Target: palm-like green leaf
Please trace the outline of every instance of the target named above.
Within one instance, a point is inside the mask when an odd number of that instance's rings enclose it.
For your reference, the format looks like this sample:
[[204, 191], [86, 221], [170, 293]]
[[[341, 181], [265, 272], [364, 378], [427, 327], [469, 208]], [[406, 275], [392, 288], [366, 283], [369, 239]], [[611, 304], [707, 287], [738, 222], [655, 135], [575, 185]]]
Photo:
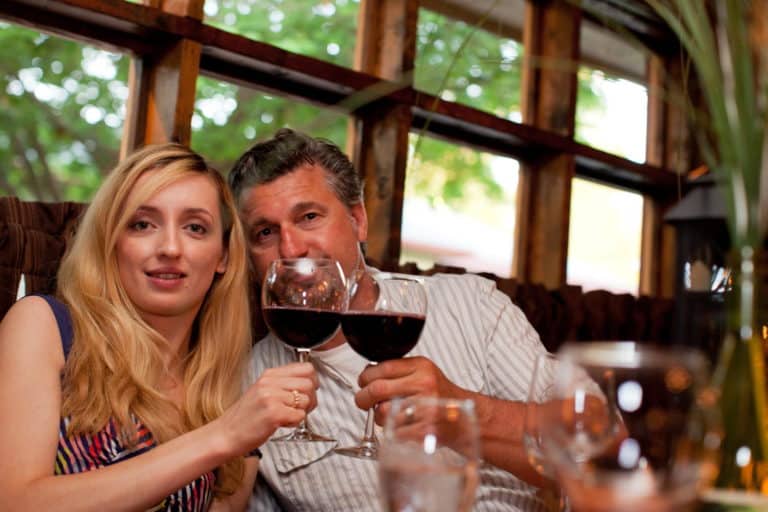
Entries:
[[648, 0], [648, 2], [665, 21], [676, 35], [690, 57], [700, 83], [708, 116], [708, 122], [696, 117], [696, 126], [705, 136], [699, 140], [709, 138], [714, 142], [714, 151], [702, 151], [710, 165], [718, 174], [726, 189], [731, 233], [736, 244], [757, 244], [766, 236], [766, 221], [760, 218], [768, 215], [760, 211], [761, 189], [767, 186], [760, 181], [763, 161], [766, 113], [764, 87], [755, 87], [764, 80], [756, 80], [756, 73], [763, 71], [753, 66], [753, 49], [750, 44], [749, 31], [750, 1], [746, 0], [714, 1], [714, 13], [707, 8], [710, 4], [695, 0]]

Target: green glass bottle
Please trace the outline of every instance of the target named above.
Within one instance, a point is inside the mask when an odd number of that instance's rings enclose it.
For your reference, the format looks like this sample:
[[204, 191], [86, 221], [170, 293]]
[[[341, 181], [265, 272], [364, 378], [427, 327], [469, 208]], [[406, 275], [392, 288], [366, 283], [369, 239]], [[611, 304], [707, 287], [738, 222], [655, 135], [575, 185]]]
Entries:
[[720, 405], [722, 413], [723, 436], [720, 448], [719, 471], [713, 487], [704, 493], [702, 510], [707, 512], [768, 511], [768, 402], [766, 388], [765, 348], [768, 341], [764, 338], [767, 319], [765, 308], [768, 289], [766, 285], [768, 256], [766, 251], [748, 246], [738, 250], [731, 290], [728, 294], [728, 327], [713, 378], [715, 386], [720, 390]]

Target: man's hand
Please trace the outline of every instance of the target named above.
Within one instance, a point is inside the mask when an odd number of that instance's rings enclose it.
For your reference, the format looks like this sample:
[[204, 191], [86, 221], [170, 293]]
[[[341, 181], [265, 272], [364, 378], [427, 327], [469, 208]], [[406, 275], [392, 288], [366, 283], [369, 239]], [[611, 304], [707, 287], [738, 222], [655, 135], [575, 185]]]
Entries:
[[361, 389], [355, 396], [356, 405], [364, 410], [376, 406], [376, 424], [383, 425], [391, 409], [390, 400], [398, 396], [432, 396], [446, 398], [474, 400], [481, 436], [483, 460], [511, 472], [520, 478], [537, 486], [546, 485], [545, 481], [528, 462], [527, 456], [522, 444], [524, 403], [499, 399], [464, 389], [451, 382], [431, 360], [418, 356], [386, 361], [374, 366], [370, 366], [363, 371], [358, 379]]
[[366, 368], [359, 377], [359, 384], [362, 388], [355, 396], [355, 402], [358, 407], [365, 410], [376, 406], [376, 423], [382, 426], [390, 410], [390, 400], [395, 397], [416, 396], [431, 396], [445, 398], [470, 398], [472, 394], [452, 383], [432, 361], [424, 357], [418, 356], [386, 361]]

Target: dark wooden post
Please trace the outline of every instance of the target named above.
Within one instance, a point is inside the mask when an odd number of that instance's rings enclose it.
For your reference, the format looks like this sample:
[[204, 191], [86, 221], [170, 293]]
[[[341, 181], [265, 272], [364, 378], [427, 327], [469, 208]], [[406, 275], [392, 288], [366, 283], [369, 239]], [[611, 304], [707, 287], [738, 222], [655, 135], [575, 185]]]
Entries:
[[[409, 106], [380, 101], [356, 113], [349, 139], [355, 163], [365, 182], [365, 200], [369, 223], [367, 256], [385, 267], [396, 265], [399, 257], [404, 185], [408, 151], [408, 139], [412, 118]], [[418, 9], [418, 0], [362, 0], [360, 7], [355, 64], [356, 69], [387, 80], [411, 84], [414, 64]]]
[[[571, 3], [563, 0], [531, 1], [527, 0], [525, 14], [522, 98], [523, 119], [525, 123], [567, 136], [574, 136], [579, 46], [580, 10]], [[517, 231], [516, 274], [523, 281], [543, 284], [550, 289], [557, 288], [565, 283], [571, 191], [571, 182], [575, 172], [575, 160], [572, 154], [554, 153], [542, 161], [522, 166], [519, 190]]]
[[[196, 82], [199, 74], [201, 44], [185, 39], [181, 39], [166, 47], [158, 49], [157, 54], [137, 57], [132, 60], [129, 77], [130, 96], [127, 103], [127, 114], [121, 151], [121, 157], [146, 144], [174, 141], [189, 145], [191, 133], [191, 119], [194, 106]], [[179, 16], [186, 16], [202, 20], [204, 0], [146, 0], [145, 4]]]
[[[683, 74], [679, 60], [671, 57], [651, 56], [648, 65], [647, 163], [672, 170], [682, 176], [692, 167], [690, 132], [682, 88]], [[672, 298], [675, 292], [675, 243], [674, 228], [663, 223], [663, 214], [679, 197], [663, 198], [646, 198], [644, 202], [643, 219], [643, 239], [641, 261], [640, 294]]]

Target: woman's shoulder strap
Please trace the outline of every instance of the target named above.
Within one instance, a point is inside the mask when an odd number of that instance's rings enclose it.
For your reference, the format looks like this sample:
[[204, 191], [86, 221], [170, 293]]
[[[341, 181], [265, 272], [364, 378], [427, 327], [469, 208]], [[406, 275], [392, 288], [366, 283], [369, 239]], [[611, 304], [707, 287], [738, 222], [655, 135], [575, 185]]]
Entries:
[[65, 361], [69, 353], [72, 345], [73, 334], [73, 330], [71, 318], [69, 310], [65, 304], [52, 296], [48, 295], [38, 295], [47, 301], [53, 312], [60, 332]]

